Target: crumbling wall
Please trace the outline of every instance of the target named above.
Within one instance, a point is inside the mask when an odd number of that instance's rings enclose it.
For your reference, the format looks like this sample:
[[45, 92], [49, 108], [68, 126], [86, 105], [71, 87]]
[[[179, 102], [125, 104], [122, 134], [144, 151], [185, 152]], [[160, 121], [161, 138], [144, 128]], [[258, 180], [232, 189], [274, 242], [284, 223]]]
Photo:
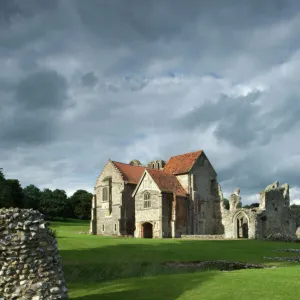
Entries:
[[[267, 186], [265, 190], [260, 193], [260, 209], [264, 209], [264, 217], [261, 221], [260, 228], [261, 226], [261, 234], [264, 238], [270, 235], [279, 234], [288, 236], [289, 235], [295, 237], [296, 229], [296, 223], [291, 213], [290, 207], [289, 184], [284, 184], [280, 186], [278, 181], [275, 181], [274, 183]], [[266, 223], [262, 226], [263, 222]]]
[[[224, 201], [222, 200], [221, 208], [222, 218], [222, 223], [224, 227], [224, 237], [229, 239], [242, 237], [245, 238], [253, 239], [257, 238], [257, 214], [261, 212], [257, 209], [248, 209], [242, 208], [241, 202], [240, 189], [236, 188], [229, 198], [230, 208], [231, 209], [227, 210], [224, 205]], [[221, 200], [223, 197], [219, 187], [219, 192], [221, 195]]]
[[68, 299], [67, 289], [62, 270], [61, 262], [58, 253], [57, 243], [56, 239], [49, 228], [42, 215], [38, 211], [14, 208], [9, 209], [0, 209], [0, 299], [10, 300], [14, 299], [25, 300], [41, 300]]
[[[278, 180], [267, 186], [260, 194], [260, 206], [257, 208], [246, 209], [241, 207], [241, 203], [240, 190], [238, 189], [231, 195], [229, 200], [230, 204], [230, 210], [225, 209], [224, 202], [221, 206], [222, 216], [222, 221], [225, 229], [224, 238], [230, 238], [247, 237], [250, 239], [263, 239], [269, 236], [277, 235], [289, 237], [295, 237], [296, 227], [296, 223], [291, 214], [289, 206], [290, 206], [289, 185], [287, 184], [279, 185]], [[243, 225], [244, 227], [246, 234], [243, 234]], [[220, 189], [221, 197], [222, 199], [222, 194]]]

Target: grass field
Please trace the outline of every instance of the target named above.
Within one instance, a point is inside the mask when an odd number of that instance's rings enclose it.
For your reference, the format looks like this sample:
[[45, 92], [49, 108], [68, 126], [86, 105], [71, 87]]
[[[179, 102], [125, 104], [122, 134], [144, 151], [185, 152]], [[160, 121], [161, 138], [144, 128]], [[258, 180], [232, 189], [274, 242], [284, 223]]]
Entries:
[[[248, 240], [217, 241], [193, 241], [165, 239], [158, 240], [103, 237], [79, 234], [80, 231], [88, 231], [88, 222], [84, 221], [52, 222], [50, 227], [56, 230], [60, 253], [62, 257], [65, 276], [68, 284], [70, 298], [80, 300], [104, 300], [123, 299], [153, 300], [234, 299], [273, 299], [300, 299], [300, 264], [265, 260], [262, 256], [288, 256], [288, 253], [274, 252], [279, 248], [300, 248], [300, 244], [294, 244]], [[244, 270], [226, 272], [216, 271], [195, 272], [190, 270], [171, 272], [160, 265], [161, 262], [168, 261], [217, 260], [220, 259], [256, 263], [261, 263], [278, 266], [278, 268], [268, 269]]]

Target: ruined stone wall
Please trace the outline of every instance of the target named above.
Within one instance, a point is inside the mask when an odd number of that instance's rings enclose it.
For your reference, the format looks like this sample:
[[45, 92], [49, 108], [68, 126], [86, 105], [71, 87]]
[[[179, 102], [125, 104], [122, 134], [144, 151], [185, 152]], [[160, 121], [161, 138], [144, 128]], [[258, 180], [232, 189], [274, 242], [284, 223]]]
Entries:
[[7, 300], [15, 299], [24, 300], [30, 299], [37, 300], [68, 299], [66, 284], [64, 278], [60, 258], [58, 254], [57, 243], [42, 215], [37, 211], [21, 209], [0, 209], [0, 298]]
[[296, 223], [291, 214], [289, 207], [290, 200], [289, 197], [289, 188], [288, 184], [281, 185], [280, 187], [277, 181], [270, 185], [260, 193], [260, 207], [248, 209], [241, 208], [241, 199], [239, 189], [236, 189], [235, 192], [231, 195], [229, 200], [230, 204], [230, 209], [226, 211], [225, 206], [221, 204], [222, 220], [225, 230], [224, 238], [236, 238], [241, 237], [241, 231], [239, 237], [239, 228], [241, 229], [241, 223], [246, 223], [248, 227], [247, 232], [248, 238], [253, 239], [262, 239], [267, 237], [270, 235], [279, 233], [284, 235], [295, 236], [296, 228]]
[[233, 239], [234, 239], [238, 238], [243, 236], [238, 236], [238, 227], [237, 222], [239, 218], [240, 221], [243, 217], [245, 223], [247, 223], [248, 229], [247, 238], [252, 239], [256, 239], [257, 237], [257, 215], [256, 211], [252, 211], [251, 209], [236, 208], [238, 209], [230, 210], [225, 210], [222, 212], [222, 216], [223, 216], [222, 220], [224, 227], [224, 238]]
[[190, 239], [207, 240], [213, 240], [224, 239], [224, 236], [222, 235], [182, 235], [181, 238], [184, 239]]
[[258, 220], [258, 234], [262, 237], [266, 237], [271, 234], [278, 233], [295, 236], [296, 230], [296, 222], [293, 217], [290, 211], [290, 206], [289, 185], [287, 184], [279, 185], [278, 181], [275, 181], [274, 183], [266, 187], [266, 189], [260, 193], [260, 207], [264, 212], [263, 216]]

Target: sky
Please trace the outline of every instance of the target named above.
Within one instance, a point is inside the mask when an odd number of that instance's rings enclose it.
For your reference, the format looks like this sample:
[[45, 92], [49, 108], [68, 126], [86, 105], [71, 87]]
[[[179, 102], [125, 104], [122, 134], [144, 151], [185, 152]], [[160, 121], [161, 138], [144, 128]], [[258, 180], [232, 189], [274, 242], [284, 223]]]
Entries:
[[291, 202], [300, 204], [300, 91], [299, 87], [300, 65], [300, 1], [278, 0], [227, 0], [150, 0], [85, 0], [0, 0], [0, 164], [6, 177], [19, 179], [23, 187], [32, 183], [40, 188], [64, 189], [69, 195], [80, 188], [93, 192], [94, 185], [108, 159], [129, 163], [133, 158], [145, 163], [155, 159], [167, 159], [174, 155], [203, 149], [217, 172], [219, 182], [226, 198], [237, 187], [241, 188], [242, 203], [247, 204], [259, 201], [259, 192], [274, 181], [290, 184]]

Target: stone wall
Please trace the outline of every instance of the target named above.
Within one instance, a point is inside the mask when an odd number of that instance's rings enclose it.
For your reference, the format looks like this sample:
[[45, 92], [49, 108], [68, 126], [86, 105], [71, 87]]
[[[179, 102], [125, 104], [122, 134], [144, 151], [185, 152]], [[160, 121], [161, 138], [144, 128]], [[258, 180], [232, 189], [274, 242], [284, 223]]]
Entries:
[[[94, 209], [96, 218], [96, 224], [95, 229], [93, 233], [100, 235], [120, 235], [124, 232], [121, 232], [123, 223], [121, 211], [122, 209], [122, 194], [124, 190], [124, 182], [120, 173], [111, 161], [108, 161], [96, 182], [95, 191], [96, 201]], [[111, 182], [111, 188], [108, 189], [109, 193], [107, 201], [103, 201], [103, 188], [107, 187], [109, 186], [109, 182]], [[94, 219], [91, 219], [91, 223], [93, 223]]]
[[24, 300], [30, 299], [37, 300], [68, 299], [67, 289], [63, 274], [60, 258], [58, 254], [57, 244], [56, 240], [44, 219], [42, 214], [37, 211], [21, 209], [0, 209], [0, 298], [7, 300], [15, 299]]
[[191, 225], [189, 229], [189, 234], [222, 234], [223, 232], [221, 224], [221, 220], [220, 201], [218, 193], [217, 176], [215, 171], [206, 156], [202, 154], [195, 163], [189, 173], [190, 191], [189, 189], [190, 197], [190, 221]]
[[291, 213], [290, 207], [289, 184], [284, 184], [280, 186], [278, 181], [275, 181], [274, 183], [266, 187], [266, 189], [260, 193], [260, 209], [262, 209], [264, 213], [260, 218], [258, 224], [258, 235], [262, 238], [266, 237], [273, 234], [278, 233], [295, 236], [296, 232], [296, 223]]
[[296, 228], [296, 223], [293, 219], [289, 207], [290, 203], [289, 194], [289, 188], [288, 184], [281, 185], [276, 181], [260, 193], [260, 206], [257, 208], [246, 209], [241, 207], [240, 189], [236, 189], [229, 199], [230, 205], [230, 210], [225, 209], [224, 205], [221, 205], [222, 216], [222, 220], [225, 230], [224, 238], [238, 238], [240, 237], [252, 239], [263, 239], [270, 235], [278, 233], [291, 236], [295, 236]]
[[224, 236], [222, 235], [182, 235], [181, 238], [184, 239], [196, 239], [203, 240], [220, 239], [224, 239]]

